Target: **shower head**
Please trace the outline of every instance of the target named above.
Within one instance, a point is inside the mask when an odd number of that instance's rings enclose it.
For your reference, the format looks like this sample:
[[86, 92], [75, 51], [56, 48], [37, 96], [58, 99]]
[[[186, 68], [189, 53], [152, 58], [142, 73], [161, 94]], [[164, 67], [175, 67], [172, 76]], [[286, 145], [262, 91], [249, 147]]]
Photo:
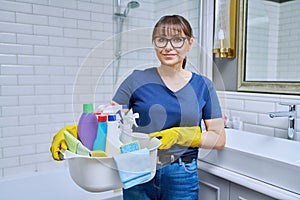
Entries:
[[135, 1], [131, 1], [127, 4], [127, 8], [128, 7], [132, 9], [137, 8], [140, 6], [139, 2]]
[[130, 1], [127, 5], [127, 6], [124, 12], [124, 14], [125, 18], [128, 14], [130, 9], [138, 8], [140, 6], [139, 2], [135, 1]]
[[115, 13], [116, 17], [117, 16], [127, 17], [128, 13], [129, 13], [130, 9], [138, 8], [140, 5], [140, 3], [136, 1], [132, 1], [128, 2], [128, 3], [123, 13]]

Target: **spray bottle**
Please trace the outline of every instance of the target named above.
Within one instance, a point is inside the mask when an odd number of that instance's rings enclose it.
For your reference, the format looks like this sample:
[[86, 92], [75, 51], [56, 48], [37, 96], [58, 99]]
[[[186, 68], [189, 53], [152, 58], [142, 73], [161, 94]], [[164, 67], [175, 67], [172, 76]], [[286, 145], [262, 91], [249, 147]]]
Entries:
[[93, 145], [93, 150], [100, 150], [105, 151], [106, 142], [107, 132], [107, 116], [105, 115], [102, 115], [98, 116], [98, 129], [96, 138]]
[[120, 141], [123, 143], [127, 143], [132, 141], [133, 139], [132, 135], [133, 129], [132, 129], [134, 124], [135, 127], [139, 127], [138, 126], [136, 122], [136, 119], [139, 118], [139, 113], [133, 113], [133, 111], [131, 108], [125, 115], [123, 118], [123, 123], [120, 124], [121, 133], [120, 137]]
[[110, 156], [114, 156], [120, 154], [120, 147], [122, 144], [119, 138], [120, 136], [121, 131], [120, 130], [119, 123], [116, 119], [116, 115], [114, 114], [110, 115], [108, 115], [107, 128], [107, 132], [106, 143], [105, 152]]

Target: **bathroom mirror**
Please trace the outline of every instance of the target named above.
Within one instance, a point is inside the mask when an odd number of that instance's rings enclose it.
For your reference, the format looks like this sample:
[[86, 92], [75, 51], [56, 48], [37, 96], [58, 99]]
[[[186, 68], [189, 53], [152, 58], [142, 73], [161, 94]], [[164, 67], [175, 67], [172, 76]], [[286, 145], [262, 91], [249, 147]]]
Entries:
[[238, 91], [277, 93], [290, 94], [300, 94], [300, 16], [299, 12], [300, 6], [300, 1], [292, 0], [240, 0], [239, 9], [239, 41], [238, 64]]

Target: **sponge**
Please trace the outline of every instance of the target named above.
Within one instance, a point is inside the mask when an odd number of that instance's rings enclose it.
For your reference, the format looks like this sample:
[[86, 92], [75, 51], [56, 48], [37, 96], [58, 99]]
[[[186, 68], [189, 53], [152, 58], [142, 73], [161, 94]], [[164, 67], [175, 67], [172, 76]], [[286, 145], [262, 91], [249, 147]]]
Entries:
[[140, 146], [138, 141], [136, 140], [133, 141], [122, 145], [121, 144], [120, 149], [121, 153], [126, 153], [136, 151], [140, 149]]
[[90, 154], [91, 157], [107, 157], [107, 155], [104, 151], [100, 150], [93, 150], [95, 151], [91, 151]]

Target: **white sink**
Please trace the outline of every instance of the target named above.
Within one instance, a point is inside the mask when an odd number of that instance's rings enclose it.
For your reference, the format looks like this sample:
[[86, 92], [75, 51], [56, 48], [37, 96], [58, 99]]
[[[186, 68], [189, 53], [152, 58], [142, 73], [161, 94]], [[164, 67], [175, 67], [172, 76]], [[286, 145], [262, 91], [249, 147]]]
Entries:
[[261, 135], [249, 132], [230, 129], [226, 129], [226, 135], [227, 139], [225, 149], [223, 150], [213, 150], [201, 149], [199, 155], [200, 159], [204, 161], [221, 167], [253, 178], [270, 184], [295, 193], [300, 194], [300, 142], [292, 141], [284, 139]]

